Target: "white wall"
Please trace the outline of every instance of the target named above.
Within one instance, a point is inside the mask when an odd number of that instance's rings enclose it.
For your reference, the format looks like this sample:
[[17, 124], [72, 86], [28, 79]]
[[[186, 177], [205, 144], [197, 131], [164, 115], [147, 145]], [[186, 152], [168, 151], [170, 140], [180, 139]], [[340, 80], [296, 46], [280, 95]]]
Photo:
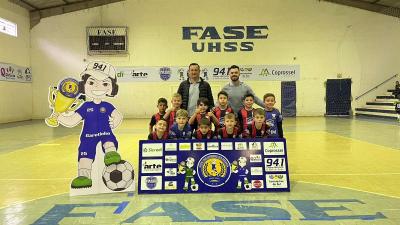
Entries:
[[[299, 64], [301, 68], [301, 80], [297, 82], [297, 115], [323, 115], [325, 111], [325, 91], [324, 82], [329, 78], [336, 78], [337, 73], [342, 73], [344, 78], [353, 78], [352, 92], [354, 97], [400, 70], [398, 64], [400, 45], [400, 24], [398, 19], [362, 10], [314, 0], [295, 1], [291, 0], [251, 0], [247, 1], [235, 0], [216, 1], [206, 0], [201, 2], [193, 0], [182, 1], [174, 0], [169, 1], [155, 0], [128, 0], [118, 3], [44, 19], [31, 30], [32, 49], [31, 54], [32, 66], [35, 78], [33, 84], [33, 118], [42, 118], [48, 115], [47, 92], [48, 86], [56, 84], [62, 78], [69, 75], [78, 77], [86, 64], [85, 60], [99, 59], [108, 61], [117, 66], [136, 66], [187, 65], [192, 62], [197, 62], [201, 65], [234, 64]], [[220, 28], [229, 25], [268, 25], [270, 29], [268, 40], [255, 40], [254, 52], [221, 53], [192, 53], [189, 40], [182, 40], [182, 26], [208, 26]], [[121, 83], [119, 97], [113, 101], [126, 117], [148, 117], [155, 112], [156, 99], [162, 96], [169, 97], [179, 84], [173, 83], [160, 87], [159, 83]], [[91, 57], [86, 55], [86, 27], [97, 25], [124, 25], [129, 27], [129, 55], [124, 57]], [[249, 82], [259, 97], [268, 92], [275, 92], [280, 103], [280, 82]], [[214, 94], [228, 81], [212, 82]]]
[[[15, 64], [21, 66], [30, 66], [30, 42], [29, 19], [29, 15], [28, 11], [18, 6], [7, 1], [0, 1], [0, 17], [10, 21], [16, 23], [18, 27], [18, 37], [15, 37], [0, 33], [0, 62]], [[31, 119], [32, 113], [32, 83], [21, 83], [0, 81], [0, 123], [25, 120]]]

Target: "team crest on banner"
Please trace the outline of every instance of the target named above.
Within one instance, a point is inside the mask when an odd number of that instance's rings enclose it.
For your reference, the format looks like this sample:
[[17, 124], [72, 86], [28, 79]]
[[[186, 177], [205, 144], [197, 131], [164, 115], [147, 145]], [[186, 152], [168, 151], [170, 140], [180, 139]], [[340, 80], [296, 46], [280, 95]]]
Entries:
[[165, 81], [169, 80], [171, 76], [171, 68], [167, 67], [161, 67], [159, 72], [160, 74], [160, 78]]
[[229, 180], [231, 173], [231, 167], [229, 162], [227, 158], [221, 154], [215, 153], [211, 153], [202, 157], [199, 162], [197, 167], [199, 179], [206, 185], [212, 187], [218, 187], [223, 185]]

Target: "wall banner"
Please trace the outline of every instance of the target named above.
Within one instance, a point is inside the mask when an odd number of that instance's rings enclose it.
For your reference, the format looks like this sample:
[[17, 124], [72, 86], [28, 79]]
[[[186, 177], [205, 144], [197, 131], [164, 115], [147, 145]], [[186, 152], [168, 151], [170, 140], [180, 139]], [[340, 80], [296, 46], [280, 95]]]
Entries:
[[[117, 67], [117, 74], [118, 82], [179, 82], [187, 79], [188, 66], [157, 66], [155, 67]], [[240, 80], [245, 81], [295, 81], [300, 79], [300, 65], [240, 65], [240, 72], [241, 76]], [[207, 81], [214, 81], [223, 80], [228, 81], [229, 77], [227, 73], [230, 65], [213, 65], [209, 66], [201, 66], [200, 77]]]
[[0, 81], [7, 81], [16, 82], [31, 83], [32, 81], [32, 76], [31, 69], [28, 67], [23, 67], [12, 64], [0, 63]]
[[139, 177], [138, 194], [193, 193], [218, 193], [241, 192], [269, 192], [290, 191], [290, 187], [287, 156], [286, 143], [286, 139], [274, 139], [247, 139], [213, 140], [194, 140], [140, 141], [139, 148]]

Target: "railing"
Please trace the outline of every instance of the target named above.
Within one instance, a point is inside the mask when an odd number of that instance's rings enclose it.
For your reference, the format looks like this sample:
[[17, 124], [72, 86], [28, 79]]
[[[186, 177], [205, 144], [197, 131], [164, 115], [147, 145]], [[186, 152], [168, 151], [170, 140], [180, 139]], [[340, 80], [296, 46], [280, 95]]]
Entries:
[[363, 96], [376, 89], [382, 85], [386, 83], [399, 75], [400, 74], [396, 74], [391, 77], [387, 79], [381, 83], [370, 89], [359, 96], [358, 96], [354, 99], [357, 100]]

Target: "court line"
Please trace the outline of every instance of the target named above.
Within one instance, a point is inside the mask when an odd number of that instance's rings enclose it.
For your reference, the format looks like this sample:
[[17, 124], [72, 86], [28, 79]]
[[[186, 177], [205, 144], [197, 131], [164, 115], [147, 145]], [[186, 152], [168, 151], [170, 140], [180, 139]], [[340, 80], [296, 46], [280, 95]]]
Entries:
[[34, 179], [30, 178], [19, 178], [15, 179], [0, 179], [0, 181], [43, 181], [60, 180], [70, 180], [73, 178], [32, 178]]
[[28, 200], [19, 202], [16, 202], [3, 207], [0, 207], [0, 210], [10, 207], [14, 206], [15, 205], [23, 204], [34, 201], [46, 198], [55, 196], [65, 194], [70, 192], [63, 192], [61, 193], [60, 193], [44, 196]]
[[373, 194], [381, 196], [393, 198], [400, 199], [400, 196], [396, 196], [388, 195], [380, 193], [372, 192], [358, 189], [354, 188], [340, 186], [328, 184], [319, 183], [315, 182], [299, 181], [295, 181], [299, 183], [314, 184], [325, 186], [340, 188], [347, 189], [355, 191], [364, 192], [364, 193]]

